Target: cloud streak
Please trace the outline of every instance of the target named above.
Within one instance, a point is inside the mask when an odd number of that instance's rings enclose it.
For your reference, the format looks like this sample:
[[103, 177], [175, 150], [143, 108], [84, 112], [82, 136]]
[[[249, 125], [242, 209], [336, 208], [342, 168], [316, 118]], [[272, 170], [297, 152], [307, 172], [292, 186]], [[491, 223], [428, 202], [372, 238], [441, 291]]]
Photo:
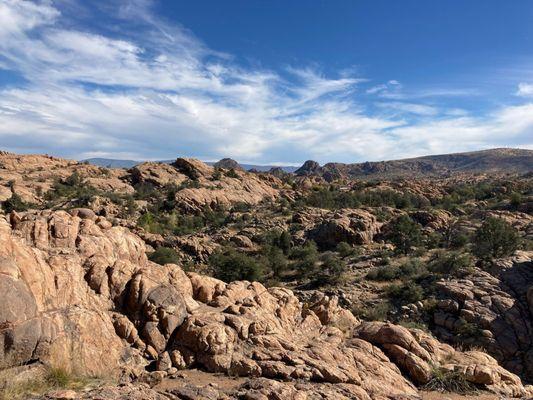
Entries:
[[[344, 73], [329, 77], [311, 66], [293, 66], [275, 71], [241, 65], [233, 56], [209, 48], [181, 26], [170, 25], [150, 12], [150, 1], [123, 2], [110, 10], [121, 30], [113, 34], [88, 30], [75, 24], [57, 3], [14, 0], [0, 0], [0, 67], [24, 78], [24, 84], [0, 87], [0, 138], [4, 148], [21, 152], [45, 152], [80, 158], [94, 156], [143, 159], [158, 159], [184, 155], [212, 159], [230, 156], [245, 162], [298, 162], [311, 157], [320, 161], [362, 161], [492, 147], [503, 145], [530, 146], [533, 124], [531, 104], [503, 108], [482, 118], [474, 118], [419, 102], [407, 101], [400, 82], [393, 80], [381, 85]], [[361, 100], [365, 97], [380, 99], [374, 112]]]

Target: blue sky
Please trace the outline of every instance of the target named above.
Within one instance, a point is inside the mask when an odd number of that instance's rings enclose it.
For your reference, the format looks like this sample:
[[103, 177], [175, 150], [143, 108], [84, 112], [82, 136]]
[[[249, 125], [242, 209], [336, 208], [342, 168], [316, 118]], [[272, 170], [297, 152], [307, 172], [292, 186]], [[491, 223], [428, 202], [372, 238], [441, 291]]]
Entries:
[[371, 1], [339, 0], [283, 1], [279, 0], [177, 1], [126, 0], [110, 1], [52, 0], [46, 1], [0, 0], [0, 148], [21, 153], [46, 153], [74, 158], [100, 157], [146, 159], [167, 159], [179, 156], [192, 156], [211, 161], [228, 156], [243, 162], [298, 164], [305, 160], [353, 162], [502, 147], [533, 148], [533, 2], [527, 0], [500, 1], [488, 0], [375, 0]]

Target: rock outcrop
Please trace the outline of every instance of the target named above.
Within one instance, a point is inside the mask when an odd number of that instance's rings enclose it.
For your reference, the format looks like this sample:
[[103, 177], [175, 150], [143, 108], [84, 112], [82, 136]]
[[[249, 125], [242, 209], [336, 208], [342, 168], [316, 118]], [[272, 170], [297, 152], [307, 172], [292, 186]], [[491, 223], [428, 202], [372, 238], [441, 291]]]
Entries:
[[138, 376], [139, 368], [149, 363], [158, 370], [159, 377], [174, 373], [179, 369], [196, 367], [206, 371], [248, 378], [245, 383], [231, 390], [189, 386], [168, 391], [126, 386], [121, 389], [100, 389], [84, 394], [83, 398], [124, 398], [171, 398], [276, 398], [288, 396], [360, 399], [386, 399], [417, 398], [417, 386], [431, 379], [432, 367], [439, 366], [460, 372], [471, 382], [501, 394], [517, 397], [529, 395], [518, 377], [500, 367], [494, 359], [480, 352], [457, 352], [424, 332], [384, 323], [361, 323], [350, 312], [339, 307], [336, 297], [319, 296], [304, 304], [288, 289], [266, 288], [261, 283], [244, 281], [228, 283], [193, 273], [186, 274], [175, 264], [157, 265], [146, 259], [144, 242], [126, 228], [113, 226], [105, 219], [85, 208], [69, 211], [13, 213], [0, 219], [0, 289], [4, 295], [0, 310], [0, 357], [9, 365], [38, 362], [75, 369], [92, 374], [108, 374], [120, 371]]
[[461, 279], [450, 279], [437, 282], [440, 295], [438, 310], [434, 315], [434, 321], [437, 326], [436, 332], [444, 339], [451, 342], [460, 342], [483, 347], [506, 368], [529, 379], [533, 379], [533, 330], [532, 326], [533, 304], [533, 263], [531, 259], [532, 253], [528, 251], [508, 260], [502, 260], [494, 264], [489, 272], [474, 267], [471, 274]]
[[372, 242], [374, 236], [378, 233], [381, 226], [376, 217], [368, 211], [361, 209], [344, 209], [336, 211], [329, 211], [309, 208], [297, 214], [293, 218], [294, 222], [302, 224], [305, 229], [307, 238], [311, 239], [322, 249], [334, 249], [339, 243], [344, 242], [353, 245], [357, 245], [368, 244]]

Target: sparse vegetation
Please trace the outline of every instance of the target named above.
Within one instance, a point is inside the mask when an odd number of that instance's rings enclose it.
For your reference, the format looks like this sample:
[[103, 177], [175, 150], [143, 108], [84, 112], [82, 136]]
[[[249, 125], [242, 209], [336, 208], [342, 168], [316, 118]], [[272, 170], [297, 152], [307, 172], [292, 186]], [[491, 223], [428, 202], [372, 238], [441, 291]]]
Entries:
[[150, 260], [161, 265], [172, 263], [177, 264], [180, 262], [180, 258], [177, 252], [173, 248], [165, 247], [159, 247], [147, 257], [150, 259]]
[[473, 253], [481, 259], [486, 260], [502, 257], [510, 255], [518, 248], [519, 242], [519, 236], [515, 229], [505, 221], [499, 218], [490, 217], [485, 220], [480, 228], [476, 232], [474, 239]]
[[65, 369], [61, 368], [47, 368], [43, 374], [36, 374], [35, 376], [27, 378], [21, 378], [17, 377], [17, 368], [0, 369], [0, 400], [24, 400], [31, 396], [42, 395], [52, 390], [63, 389], [80, 389], [88, 385], [92, 381], [89, 378], [72, 373]]
[[412, 220], [409, 216], [404, 214], [397, 218], [392, 224], [391, 230], [388, 236], [388, 240], [395, 245], [397, 251], [404, 254], [408, 254], [410, 252], [416, 247], [422, 245], [422, 232], [419, 224]]
[[14, 211], [20, 212], [21, 211], [26, 211], [29, 207], [29, 205], [25, 203], [19, 195], [15, 193], [12, 193], [11, 197], [3, 202], [2, 205], [2, 209], [7, 213]]
[[448, 392], [464, 394], [472, 394], [477, 392], [477, 387], [472, 383], [467, 381], [465, 375], [457, 371], [452, 371], [441, 368], [434, 368], [432, 371], [432, 376], [429, 382], [423, 386], [423, 390], [429, 390], [443, 392]]
[[226, 282], [231, 282], [237, 280], [262, 281], [264, 274], [264, 267], [254, 258], [228, 247], [213, 253], [209, 259], [209, 264], [216, 278], [220, 279]]

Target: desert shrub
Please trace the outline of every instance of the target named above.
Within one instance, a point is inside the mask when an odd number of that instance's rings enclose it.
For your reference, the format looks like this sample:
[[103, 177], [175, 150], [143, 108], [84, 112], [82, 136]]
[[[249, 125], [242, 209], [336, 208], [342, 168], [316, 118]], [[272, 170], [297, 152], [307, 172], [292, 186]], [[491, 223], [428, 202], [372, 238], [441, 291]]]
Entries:
[[476, 323], [468, 322], [461, 317], [458, 321], [457, 327], [454, 331], [459, 338], [464, 340], [471, 339], [479, 339], [482, 334], [481, 332], [482, 330]]
[[334, 285], [339, 283], [342, 281], [347, 270], [346, 262], [332, 252], [326, 252], [321, 257], [322, 265], [320, 266], [315, 279], [316, 282], [321, 285]]
[[392, 226], [388, 236], [389, 241], [396, 246], [397, 251], [407, 255], [412, 249], [414, 247], [420, 246], [422, 242], [422, 232], [419, 224], [414, 221], [407, 215], [400, 215], [392, 224]]
[[[45, 200], [51, 203], [59, 199], [71, 199], [79, 206], [87, 206], [94, 196], [100, 193], [95, 188], [90, 185], [75, 171], [75, 172], [62, 181], [57, 179], [50, 190], [45, 195]], [[48, 203], [48, 208], [53, 205]]]
[[264, 268], [257, 260], [245, 254], [237, 252], [234, 248], [225, 248], [212, 254], [209, 259], [209, 264], [213, 271], [215, 277], [224, 281], [229, 282], [239, 280], [260, 281], [264, 275]]
[[523, 197], [521, 193], [517, 192], [513, 192], [510, 196], [510, 206], [516, 209], [523, 201]]
[[261, 261], [267, 271], [271, 271], [274, 276], [278, 279], [288, 268], [288, 261], [283, 251], [279, 247], [271, 245], [267, 245], [262, 248], [261, 255]]
[[11, 211], [15, 211], [19, 212], [22, 211], [26, 211], [29, 207], [29, 205], [25, 203], [19, 195], [15, 193], [12, 193], [11, 197], [6, 200], [2, 203], [2, 208], [6, 213], [10, 213]]
[[377, 281], [390, 281], [398, 278], [398, 267], [396, 266], [387, 265], [387, 266], [378, 267], [370, 271], [366, 274], [367, 279]]
[[243, 202], [236, 202], [232, 207], [232, 211], [237, 212], [247, 212], [251, 210], [251, 205], [247, 203]]
[[399, 266], [395, 266], [389, 265], [383, 266], [370, 271], [367, 275], [367, 279], [378, 281], [389, 281], [397, 279], [404, 279], [420, 275], [425, 271], [424, 265], [417, 259], [412, 259]]
[[42, 395], [51, 390], [66, 389], [80, 389], [86, 386], [89, 382], [88, 378], [76, 375], [62, 368], [48, 368], [43, 375], [37, 375], [33, 377], [24, 379], [17, 378], [15, 370], [7, 369], [0, 370], [0, 400], [22, 400]]
[[276, 245], [282, 250], [284, 254], [288, 254], [291, 248], [291, 236], [289, 232], [287, 231], [282, 231], [278, 238], [277, 243]]
[[428, 269], [432, 272], [442, 274], [455, 274], [460, 270], [469, 267], [472, 263], [472, 259], [470, 255], [465, 253], [462, 253], [455, 251], [448, 252], [444, 251], [437, 251], [432, 258], [429, 263]]
[[319, 253], [318, 252], [317, 247], [314, 241], [308, 241], [302, 246], [293, 247], [290, 252], [289, 257], [290, 259], [295, 261], [294, 267], [299, 271], [301, 275], [305, 276], [309, 275], [313, 273], [317, 262]]
[[344, 258], [356, 255], [358, 252], [358, 250], [349, 244], [345, 242], [340, 242], [336, 247], [336, 252], [340, 254], [338, 255], [343, 258]]
[[240, 177], [237, 173], [234, 168], [230, 168], [225, 174], [226, 176], [230, 178], [234, 178], [239, 179]]
[[517, 231], [503, 219], [490, 217], [485, 220], [480, 228], [476, 232], [473, 242], [473, 252], [478, 258], [486, 260], [507, 256], [513, 254], [518, 247], [519, 243], [519, 237]]
[[358, 317], [367, 321], [383, 321], [387, 320], [389, 312], [390, 312], [392, 307], [388, 301], [382, 301], [378, 303], [368, 307], [355, 307], [351, 310], [354, 315]]
[[222, 177], [222, 172], [220, 168], [218, 167], [214, 167], [214, 171], [212, 175], [211, 180], [216, 181], [216, 180], [220, 180]]
[[475, 393], [477, 390], [476, 386], [466, 380], [465, 375], [457, 371], [452, 371], [441, 368], [434, 368], [432, 371], [432, 376], [429, 382], [423, 386], [423, 390], [445, 392], [459, 393], [464, 394]]
[[137, 225], [142, 228], [148, 232], [153, 233], [158, 233], [160, 234], [164, 232], [163, 228], [157, 220], [157, 216], [150, 212], [146, 212], [140, 216], [137, 222]]
[[421, 286], [420, 286], [414, 282], [407, 282], [400, 285], [395, 284], [391, 285], [387, 288], [387, 294], [390, 299], [395, 303], [401, 305], [413, 303], [422, 300], [424, 296], [424, 292]]
[[158, 248], [148, 256], [150, 260], [158, 264], [163, 265], [170, 263], [177, 264], [180, 262], [180, 258], [177, 252], [172, 248], [163, 246]]

